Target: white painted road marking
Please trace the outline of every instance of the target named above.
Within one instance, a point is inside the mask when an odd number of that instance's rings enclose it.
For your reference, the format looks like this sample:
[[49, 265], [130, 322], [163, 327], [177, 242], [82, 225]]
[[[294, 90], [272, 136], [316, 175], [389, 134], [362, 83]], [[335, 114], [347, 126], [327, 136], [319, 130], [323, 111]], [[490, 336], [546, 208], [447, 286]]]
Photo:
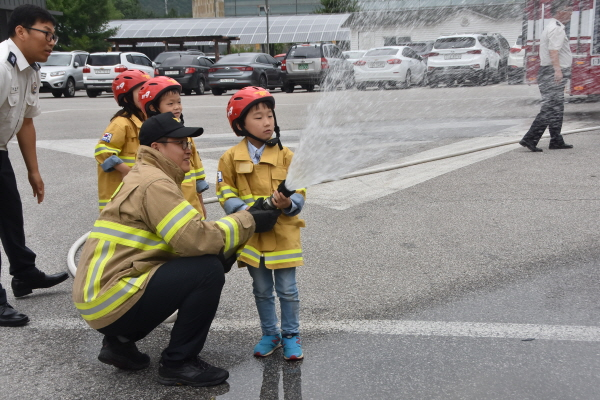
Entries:
[[[600, 327], [586, 326], [500, 323], [434, 321], [376, 320], [331, 320], [318, 322], [302, 322], [302, 328], [304, 332], [316, 332], [362, 334], [383, 335], [452, 337], [516, 339], [557, 340], [588, 342], [600, 342]], [[23, 328], [27, 329], [43, 329], [47, 330], [64, 329], [91, 329], [82, 319], [74, 317], [50, 319], [38, 318], [34, 319]], [[250, 329], [258, 329], [258, 320], [235, 320], [215, 319], [210, 330], [219, 331], [228, 331]]]

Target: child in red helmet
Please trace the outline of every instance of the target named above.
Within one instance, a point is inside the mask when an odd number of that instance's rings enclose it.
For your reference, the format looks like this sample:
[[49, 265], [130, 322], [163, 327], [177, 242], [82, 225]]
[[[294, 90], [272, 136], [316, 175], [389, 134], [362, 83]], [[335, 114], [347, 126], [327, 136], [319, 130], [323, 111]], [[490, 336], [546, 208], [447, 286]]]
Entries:
[[[283, 345], [284, 359], [289, 360], [303, 359], [299, 325], [299, 298], [296, 280], [296, 267], [303, 265], [300, 230], [305, 224], [297, 215], [302, 209], [305, 199], [305, 189], [298, 190], [288, 198], [276, 189], [286, 177], [293, 155], [292, 151], [282, 145], [279, 139], [279, 130], [275, 116], [275, 99], [266, 89], [259, 87], [246, 87], [233, 94], [227, 106], [227, 117], [236, 135], [244, 137], [239, 144], [228, 150], [219, 160], [217, 179], [217, 195], [220, 203], [227, 214], [246, 209], [254, 204], [258, 199], [272, 196], [272, 203], [283, 212], [273, 230], [265, 233], [256, 233], [238, 252], [238, 266], [247, 267], [253, 281], [253, 291], [262, 329], [262, 338], [253, 350], [256, 357], [268, 356]], [[279, 298], [281, 311], [281, 325], [279, 328], [276, 312], [274, 290]]]
[[[141, 88], [138, 94], [139, 101], [142, 109], [146, 116], [149, 117], [167, 112], [172, 112], [177, 119], [183, 124], [183, 120], [181, 98], [180, 94], [182, 89], [181, 85], [174, 79], [163, 76], [158, 76], [147, 81]], [[206, 175], [198, 152], [192, 138], [191, 145], [190, 171], [186, 173], [183, 181], [181, 187], [184, 197], [202, 215], [202, 219], [206, 220], [206, 210], [203, 200], [202, 193], [207, 190], [209, 186], [205, 179]]]
[[147, 73], [139, 70], [127, 70], [116, 77], [112, 84], [112, 90], [116, 101], [121, 108], [111, 119], [110, 123], [95, 148], [95, 157], [98, 163], [98, 181], [99, 209], [102, 211], [121, 182], [134, 164], [139, 144], [138, 134], [145, 116], [140, 107], [138, 92], [142, 84], [151, 78]]

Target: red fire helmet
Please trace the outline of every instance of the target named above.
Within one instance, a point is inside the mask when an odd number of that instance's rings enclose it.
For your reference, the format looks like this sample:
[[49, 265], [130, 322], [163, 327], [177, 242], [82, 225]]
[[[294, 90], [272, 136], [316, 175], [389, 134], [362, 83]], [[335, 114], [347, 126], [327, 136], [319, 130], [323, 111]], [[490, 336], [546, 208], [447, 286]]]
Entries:
[[175, 79], [164, 76], [159, 76], [151, 79], [144, 83], [140, 89], [138, 97], [142, 107], [142, 111], [149, 116], [153, 114], [149, 107], [150, 105], [154, 105], [155, 109], [159, 107], [154, 102], [161, 97], [163, 93], [174, 90], [180, 92], [182, 87]]
[[150, 75], [146, 72], [140, 71], [142, 70], [132, 69], [121, 73], [113, 80], [112, 85], [112, 89], [114, 97], [117, 102], [120, 106], [124, 105], [122, 102], [122, 97], [129, 92], [150, 79], [151, 79]]
[[256, 104], [260, 102], [266, 102], [271, 104], [271, 108], [275, 109], [275, 100], [268, 90], [255, 86], [249, 86], [238, 90], [230, 99], [227, 106], [227, 117], [233, 130], [238, 136], [242, 136], [240, 131], [234, 122], [239, 118], [244, 118], [247, 112]]

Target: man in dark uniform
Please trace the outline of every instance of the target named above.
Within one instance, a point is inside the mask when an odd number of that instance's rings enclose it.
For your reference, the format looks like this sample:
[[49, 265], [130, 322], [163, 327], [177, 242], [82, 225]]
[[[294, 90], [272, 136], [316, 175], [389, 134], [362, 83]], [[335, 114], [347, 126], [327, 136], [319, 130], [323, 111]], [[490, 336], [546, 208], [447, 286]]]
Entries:
[[569, 0], [556, 0], [551, 4], [552, 18], [547, 22], [540, 39], [539, 55], [540, 59], [540, 67], [538, 75], [538, 84], [542, 97], [542, 106], [540, 111], [529, 130], [519, 143], [533, 152], [544, 151], [536, 146], [548, 126], [551, 137], [548, 149], [569, 149], [574, 147], [565, 143], [561, 133], [564, 110], [564, 91], [567, 80], [570, 76], [572, 57], [569, 43], [570, 39], [566, 34], [564, 24], [570, 22], [572, 11]]
[[[39, 204], [44, 200], [44, 184], [38, 169], [36, 149], [36, 133], [32, 118], [41, 114], [39, 103], [39, 92], [40, 82], [38, 62], [46, 62], [58, 39], [54, 33], [55, 20], [45, 9], [32, 5], [23, 5], [14, 9], [8, 23], [9, 39], [0, 44], [0, 239], [10, 265], [9, 271], [13, 278], [11, 284], [15, 297], [21, 297], [31, 293], [33, 289], [47, 288], [62, 282], [69, 277], [65, 272], [48, 276], [35, 267], [35, 254], [25, 245], [25, 238], [22, 206], [13, 169], [8, 154], [7, 144], [16, 135], [18, 143], [28, 171], [28, 179]], [[18, 312], [8, 304], [5, 290], [0, 286], [0, 326], [23, 326], [30, 320], [27, 316]]]

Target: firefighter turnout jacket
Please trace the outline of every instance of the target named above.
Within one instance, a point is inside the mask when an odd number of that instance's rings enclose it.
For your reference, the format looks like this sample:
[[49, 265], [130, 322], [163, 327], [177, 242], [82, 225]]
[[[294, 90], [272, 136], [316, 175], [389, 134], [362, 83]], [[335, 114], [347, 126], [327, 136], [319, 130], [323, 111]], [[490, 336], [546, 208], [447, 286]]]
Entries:
[[137, 151], [140, 145], [138, 136], [142, 123], [137, 117], [131, 116], [130, 118], [122, 117], [115, 117], [108, 126], [95, 148], [95, 158], [98, 164], [98, 194], [99, 200], [98, 204], [100, 211], [102, 211], [122, 181], [122, 174], [113, 167], [118, 164], [124, 163], [131, 168], [135, 163]]
[[193, 139], [189, 139], [192, 141], [191, 150], [192, 154], [190, 158], [190, 171], [186, 173], [181, 185], [182, 192], [185, 198], [201, 215], [202, 219], [207, 218], [203, 213], [202, 207], [198, 195], [202, 192], [208, 189], [208, 185], [205, 181], [206, 175], [200, 158], [194, 143]]
[[123, 180], [123, 184], [105, 208], [96, 222], [82, 251], [73, 287], [73, 301], [80, 314], [93, 329], [100, 329], [114, 322], [132, 307], [143, 294], [145, 288], [155, 271], [166, 262], [177, 257], [191, 257], [230, 251], [248, 240], [254, 232], [255, 224], [252, 215], [246, 211], [237, 212], [214, 222], [203, 222], [199, 214], [183, 196], [180, 186], [185, 174], [175, 163], [150, 147], [140, 146], [135, 166]]
[[[247, 138], [244, 138], [239, 144], [229, 149], [219, 160], [217, 183], [217, 196], [222, 207], [228, 199], [238, 198], [251, 207], [258, 198], [269, 197], [286, 177], [294, 153], [285, 146], [282, 151], [276, 146], [266, 146], [258, 164], [253, 164], [248, 151]], [[267, 232], [255, 234], [245, 245], [238, 250], [238, 260], [241, 268], [246, 264], [258, 268], [260, 264], [260, 258], [264, 256], [265, 266], [269, 269], [276, 269], [303, 266], [303, 261], [300, 236], [300, 228], [305, 226], [305, 222], [298, 217], [281, 214], [273, 230]], [[306, 198], [306, 189], [301, 189], [296, 191]]]

